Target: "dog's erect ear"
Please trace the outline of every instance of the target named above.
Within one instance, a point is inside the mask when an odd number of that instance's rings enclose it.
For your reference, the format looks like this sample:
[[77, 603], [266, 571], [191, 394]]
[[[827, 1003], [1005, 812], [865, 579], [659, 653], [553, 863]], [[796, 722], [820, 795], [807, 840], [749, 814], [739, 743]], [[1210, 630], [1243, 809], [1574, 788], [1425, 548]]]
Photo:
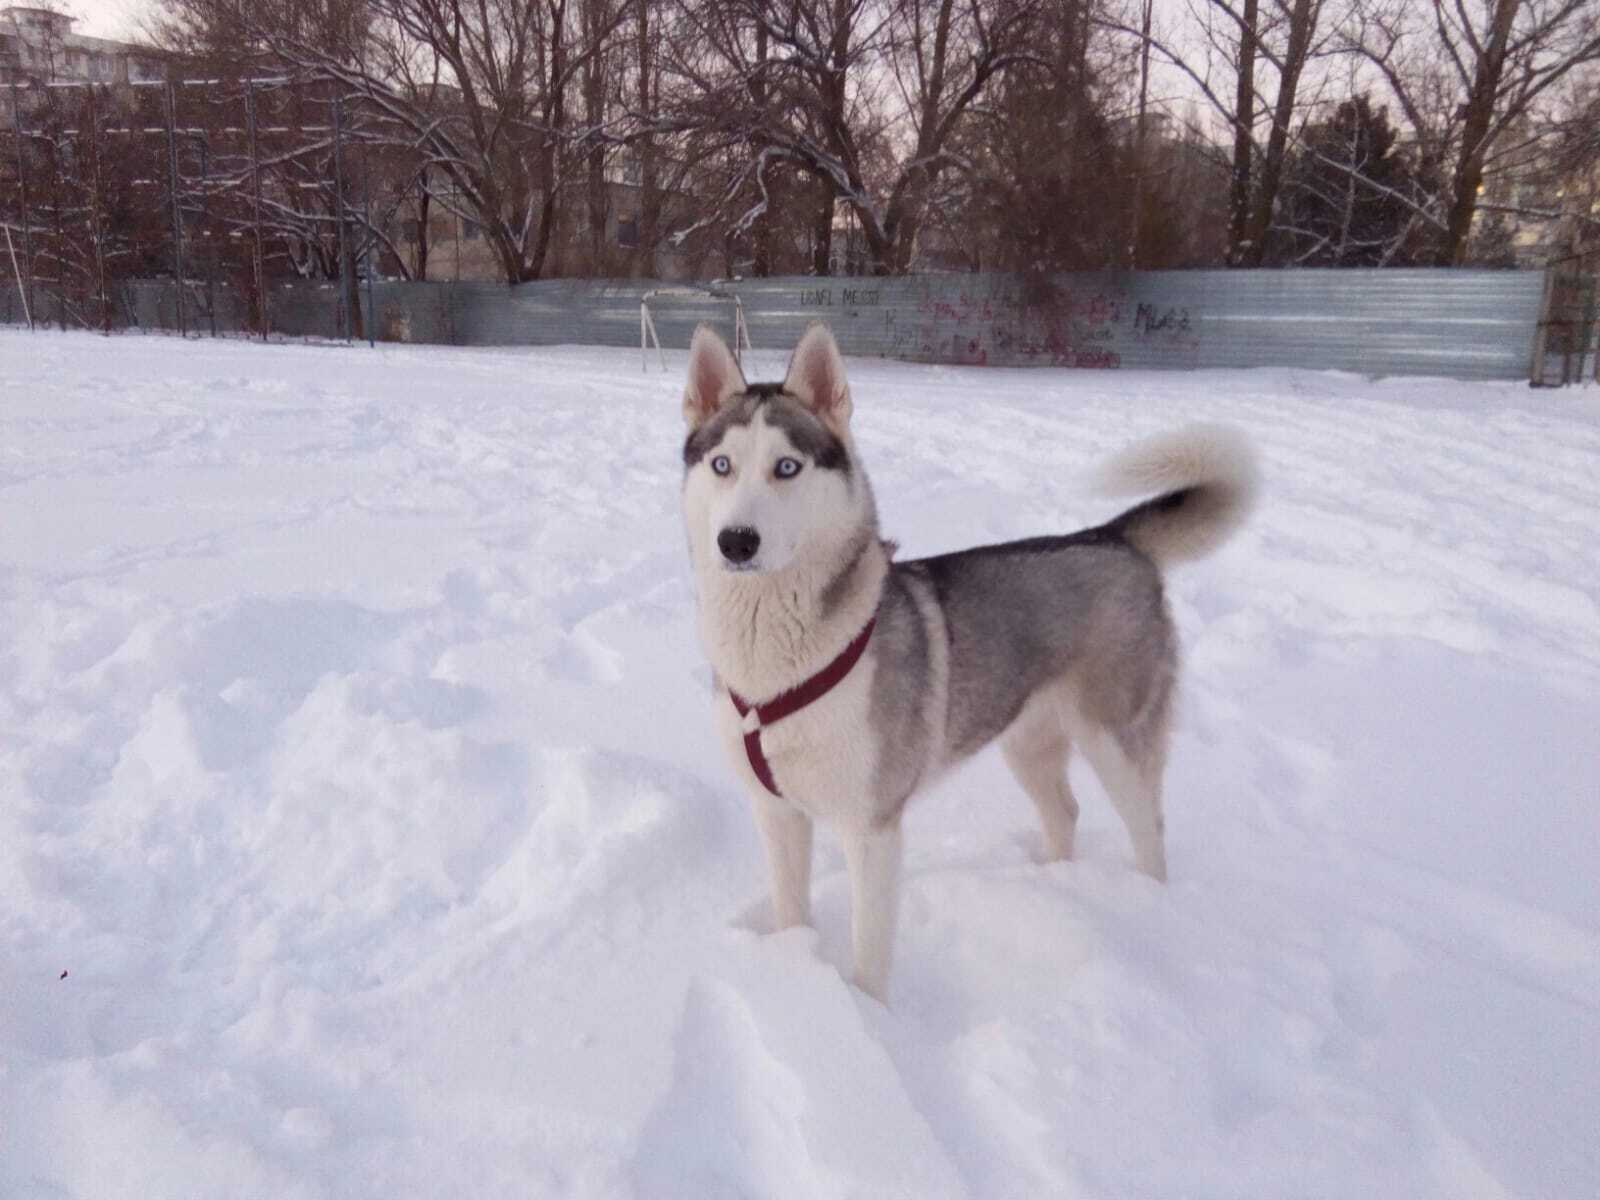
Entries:
[[685, 420], [692, 431], [713, 416], [729, 398], [746, 390], [746, 382], [740, 367], [726, 344], [711, 326], [703, 323], [697, 327], [692, 339], [683, 407]]
[[802, 401], [834, 431], [843, 434], [850, 420], [852, 405], [842, 359], [832, 334], [824, 324], [816, 323], [807, 330], [793, 353], [784, 384], [784, 390]]

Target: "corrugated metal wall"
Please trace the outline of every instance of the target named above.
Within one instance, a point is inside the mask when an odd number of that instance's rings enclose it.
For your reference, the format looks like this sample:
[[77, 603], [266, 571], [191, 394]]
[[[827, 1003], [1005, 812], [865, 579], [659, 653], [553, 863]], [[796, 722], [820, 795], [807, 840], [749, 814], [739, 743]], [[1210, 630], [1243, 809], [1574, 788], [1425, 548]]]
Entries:
[[877, 280], [789, 278], [736, 283], [756, 345], [786, 345], [810, 320], [828, 320], [846, 352], [931, 362], [1100, 368], [1174, 368], [1290, 366], [1381, 374], [1433, 374], [1464, 378], [1525, 379], [1542, 293], [1541, 271], [1405, 270], [1212, 271], [1058, 275], [1037, 281], [1001, 275], [933, 276]]
[[[756, 347], [777, 350], [792, 345], [810, 321], [827, 320], [847, 353], [927, 362], [1099, 369], [1285, 366], [1347, 370], [1376, 375], [1430, 374], [1477, 379], [1526, 379], [1543, 290], [1542, 271], [1404, 270], [1277, 270], [1067, 274], [1034, 279], [1005, 275], [941, 275], [878, 279], [794, 277], [715, 283], [699, 294], [662, 296], [651, 307], [662, 345], [684, 348], [696, 323], [711, 320], [731, 338], [735, 296], [739, 297]], [[375, 331], [384, 340], [472, 345], [639, 344], [639, 299], [661, 285], [646, 281], [553, 280], [510, 287], [488, 283], [379, 283], [374, 287]], [[274, 331], [291, 336], [341, 336], [335, 285], [301, 282], [274, 287], [269, 304]], [[124, 285], [123, 306], [131, 324], [171, 327], [170, 284]], [[241, 328], [245, 306], [221, 293], [214, 302], [221, 330]], [[20, 320], [20, 304], [0, 286], [0, 319]], [[189, 313], [188, 328], [205, 330], [210, 314]]]
[[[640, 339], [640, 301], [645, 294], [665, 286], [651, 281], [565, 280], [539, 281], [514, 287], [486, 282], [377, 282], [370, 301], [365, 287], [359, 291], [363, 312], [376, 311], [375, 333], [379, 340], [464, 345], [538, 345], [583, 344], [638, 347]], [[335, 284], [308, 282], [278, 285], [271, 291], [272, 330], [290, 336], [339, 336], [338, 296]], [[653, 314], [662, 347], [686, 347], [696, 324], [707, 320], [726, 329], [731, 338], [734, 304], [732, 297], [698, 289], [697, 295], [663, 298]]]

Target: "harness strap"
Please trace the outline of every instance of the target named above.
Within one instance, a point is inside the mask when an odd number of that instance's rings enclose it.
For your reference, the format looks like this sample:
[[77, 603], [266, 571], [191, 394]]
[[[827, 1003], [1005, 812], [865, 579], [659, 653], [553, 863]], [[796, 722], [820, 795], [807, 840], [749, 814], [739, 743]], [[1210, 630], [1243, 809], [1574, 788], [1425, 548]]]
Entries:
[[[762, 748], [760, 737], [761, 730], [817, 701], [845, 678], [864, 652], [876, 624], [874, 616], [841, 653], [819, 673], [764, 703], [753, 705], [729, 688], [729, 697], [746, 726], [743, 741], [749, 763], [758, 780], [774, 796], [782, 796]], [[755, 719], [753, 723], [749, 719], [753, 712]]]

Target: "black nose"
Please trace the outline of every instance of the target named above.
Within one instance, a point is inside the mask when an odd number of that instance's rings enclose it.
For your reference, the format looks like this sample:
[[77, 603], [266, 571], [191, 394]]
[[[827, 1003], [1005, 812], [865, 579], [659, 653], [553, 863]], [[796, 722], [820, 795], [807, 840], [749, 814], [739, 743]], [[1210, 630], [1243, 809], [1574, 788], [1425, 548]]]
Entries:
[[729, 527], [720, 531], [717, 540], [719, 548], [726, 559], [734, 564], [742, 564], [750, 561], [756, 555], [760, 542], [760, 535], [754, 528], [744, 527]]

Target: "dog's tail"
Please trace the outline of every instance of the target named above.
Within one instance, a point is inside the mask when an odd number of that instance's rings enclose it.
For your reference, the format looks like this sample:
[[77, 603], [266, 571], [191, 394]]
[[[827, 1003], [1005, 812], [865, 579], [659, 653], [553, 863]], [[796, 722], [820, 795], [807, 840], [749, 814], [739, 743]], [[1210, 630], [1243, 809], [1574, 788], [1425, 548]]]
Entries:
[[1155, 497], [1125, 512], [1107, 524], [1159, 565], [1201, 558], [1219, 548], [1243, 523], [1254, 505], [1258, 488], [1257, 458], [1247, 438], [1235, 428], [1217, 425], [1194, 425], [1140, 442], [1119, 453], [1095, 474], [1095, 488], [1101, 495], [1116, 496], [1157, 493]]

